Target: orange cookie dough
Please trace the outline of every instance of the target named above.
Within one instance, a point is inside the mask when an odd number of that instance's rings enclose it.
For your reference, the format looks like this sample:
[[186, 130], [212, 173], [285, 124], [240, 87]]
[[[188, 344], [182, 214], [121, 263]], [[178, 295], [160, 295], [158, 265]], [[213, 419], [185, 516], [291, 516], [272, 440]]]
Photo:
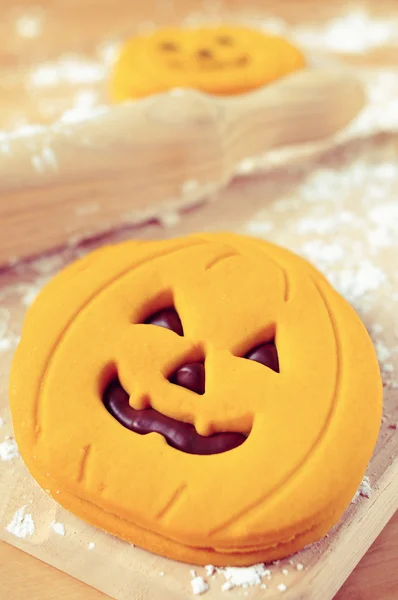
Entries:
[[258, 88], [305, 66], [304, 55], [295, 47], [283, 38], [244, 27], [230, 26], [220, 26], [195, 29], [165, 28], [148, 35], [137, 36], [125, 43], [111, 75], [110, 90], [112, 99], [117, 102], [159, 93], [176, 87], [191, 88], [216, 95], [231, 95], [243, 93]]
[[184, 238], [154, 242], [130, 241], [96, 251], [66, 268], [50, 282], [29, 310], [12, 367], [10, 397], [16, 439], [26, 465], [41, 486], [71, 512], [104, 530], [164, 556], [196, 564], [245, 565], [281, 558], [322, 537], [339, 519], [360, 484], [377, 439], [382, 412], [382, 386], [375, 353], [367, 333], [355, 312], [310, 264], [286, 250], [263, 241], [228, 233], [192, 235]]

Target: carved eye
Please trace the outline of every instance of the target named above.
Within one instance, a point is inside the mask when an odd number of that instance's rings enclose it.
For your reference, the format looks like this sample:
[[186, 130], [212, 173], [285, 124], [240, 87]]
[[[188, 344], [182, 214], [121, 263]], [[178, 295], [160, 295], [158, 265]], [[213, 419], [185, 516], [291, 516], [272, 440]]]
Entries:
[[169, 379], [170, 382], [190, 390], [199, 395], [203, 395], [205, 392], [205, 368], [203, 362], [194, 362], [183, 365], [174, 372]]
[[279, 362], [277, 349], [274, 340], [266, 343], [259, 345], [254, 348], [247, 353], [244, 358], [255, 361], [279, 373]]
[[216, 40], [220, 45], [227, 46], [233, 46], [234, 44], [234, 40], [230, 36], [224, 35], [220, 35], [222, 36], [217, 36]]
[[148, 324], [154, 325], [168, 329], [174, 331], [177, 335], [182, 336], [184, 335], [182, 324], [178, 314], [174, 307], [164, 309], [157, 312], [148, 317], [143, 323]]
[[178, 52], [179, 49], [178, 48], [177, 44], [173, 43], [174, 42], [164, 41], [166, 42], [162, 42], [159, 44], [159, 48], [163, 51], [168, 52]]

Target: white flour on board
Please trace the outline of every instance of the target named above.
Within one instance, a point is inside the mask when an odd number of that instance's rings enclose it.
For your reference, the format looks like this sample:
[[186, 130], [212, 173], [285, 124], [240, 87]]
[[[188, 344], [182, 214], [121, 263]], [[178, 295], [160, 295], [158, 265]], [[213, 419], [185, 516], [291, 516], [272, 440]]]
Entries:
[[228, 591], [236, 587], [243, 587], [243, 588], [260, 585], [263, 577], [271, 577], [271, 571], [263, 564], [258, 564], [250, 567], [234, 567], [218, 568], [217, 572], [223, 575], [226, 580], [222, 587], [223, 591]]
[[371, 485], [370, 482], [369, 477], [365, 475], [358, 489], [353, 498], [352, 503], [356, 503], [361, 496], [369, 499], [371, 495], [372, 491]]
[[27, 504], [18, 509], [15, 513], [11, 521], [7, 527], [7, 531], [19, 538], [24, 539], [33, 535], [35, 531], [34, 521], [30, 513], [25, 513], [27, 506]]
[[18, 35], [23, 38], [32, 39], [39, 37], [42, 32], [45, 18], [44, 10], [38, 7], [35, 7], [28, 11], [18, 15], [15, 21], [15, 30]]
[[209, 585], [208, 584], [202, 577], [198, 576], [194, 578], [191, 581], [192, 590], [194, 595], [200, 595], [204, 593], [209, 589]]
[[292, 31], [293, 37], [298, 43], [307, 48], [320, 49], [346, 53], [357, 53], [389, 43], [398, 45], [398, 20], [390, 18], [378, 19], [370, 16], [365, 9], [347, 10], [344, 14], [316, 27], [304, 26], [300, 25]]
[[65, 536], [65, 525], [59, 522], [53, 521], [52, 520], [51, 527], [55, 533], [61, 536]]
[[19, 457], [20, 456], [18, 448], [15, 439], [11, 438], [12, 439], [6, 439], [4, 442], [0, 443], [0, 461], [7, 462]]
[[105, 66], [97, 61], [85, 59], [78, 55], [71, 54], [62, 56], [56, 61], [44, 63], [33, 69], [30, 74], [27, 82], [28, 86], [33, 88], [50, 87], [67, 84], [72, 85], [98, 83], [104, 79], [106, 73]]

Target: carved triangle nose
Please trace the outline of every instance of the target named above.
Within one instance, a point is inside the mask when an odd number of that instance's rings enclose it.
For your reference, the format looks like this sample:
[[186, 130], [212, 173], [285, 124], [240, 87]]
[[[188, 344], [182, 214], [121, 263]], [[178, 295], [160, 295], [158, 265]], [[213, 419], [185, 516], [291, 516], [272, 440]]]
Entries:
[[183, 365], [172, 374], [169, 380], [172, 383], [190, 390], [200, 395], [203, 395], [205, 391], [205, 369], [203, 364], [199, 362], [194, 362]]

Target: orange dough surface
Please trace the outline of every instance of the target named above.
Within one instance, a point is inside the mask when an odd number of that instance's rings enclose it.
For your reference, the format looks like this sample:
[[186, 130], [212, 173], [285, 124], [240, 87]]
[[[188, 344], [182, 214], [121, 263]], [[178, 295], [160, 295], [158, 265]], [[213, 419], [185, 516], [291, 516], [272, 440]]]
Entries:
[[141, 35], [133, 38], [124, 44], [111, 74], [110, 93], [113, 100], [118, 102], [134, 98], [138, 98], [162, 92], [177, 87], [192, 88], [216, 95], [231, 95], [243, 93], [258, 88], [305, 66], [304, 56], [296, 47], [283, 38], [244, 27], [234, 26], [214, 26], [197, 29], [164, 28], [148, 35]]
[[[256, 239], [227, 233], [194, 235], [171, 240], [151, 242], [131, 241], [97, 250], [63, 270], [46, 287], [29, 310], [12, 367], [10, 397], [16, 439], [26, 465], [40, 485], [69, 510], [106, 531], [167, 557], [198, 564], [245, 565], [284, 557], [321, 537], [337, 522], [358, 488], [376, 443], [382, 412], [382, 385], [375, 353], [366, 330], [353, 310], [312, 265], [284, 249]], [[202, 436], [231, 431], [249, 435], [244, 443], [231, 451], [205, 456], [188, 454], [172, 447], [157, 433], [141, 435], [122, 426], [104, 407], [101, 394], [116, 372], [130, 396], [130, 405], [138, 410], [149, 405], [164, 415], [193, 425]], [[169, 382], [167, 376], [182, 364], [203, 357], [207, 385], [203, 396]], [[280, 373], [244, 357], [251, 348], [275, 339]], [[144, 323], [149, 314], [174, 306], [184, 327], [183, 337], [163, 327]]]

